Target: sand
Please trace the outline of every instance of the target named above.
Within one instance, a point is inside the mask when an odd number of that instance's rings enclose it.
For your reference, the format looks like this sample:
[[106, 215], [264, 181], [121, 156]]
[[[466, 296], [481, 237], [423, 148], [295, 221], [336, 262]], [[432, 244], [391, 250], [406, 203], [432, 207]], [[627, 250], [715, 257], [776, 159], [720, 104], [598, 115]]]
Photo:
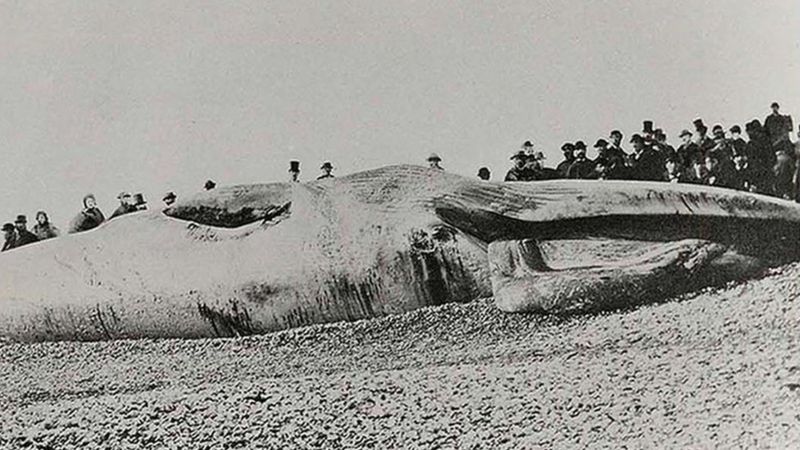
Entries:
[[0, 448], [146, 448], [150, 449], [303, 448], [644, 448], [707, 448], [711, 447], [796, 448], [800, 444], [800, 266], [796, 264], [780, 268], [766, 278], [635, 309], [567, 319], [498, 312], [488, 300], [429, 308], [382, 319], [298, 328], [259, 337], [191, 340], [144, 340], [88, 343], [0, 344]]

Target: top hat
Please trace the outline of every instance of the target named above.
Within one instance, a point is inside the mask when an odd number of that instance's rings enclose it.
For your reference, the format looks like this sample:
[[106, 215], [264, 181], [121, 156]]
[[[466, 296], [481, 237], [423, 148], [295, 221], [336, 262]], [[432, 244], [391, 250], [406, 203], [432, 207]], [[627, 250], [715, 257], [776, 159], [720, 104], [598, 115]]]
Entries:
[[643, 133], [653, 133], [653, 121], [648, 120], [644, 120], [646, 121], [643, 121]]
[[147, 203], [145, 199], [144, 198], [142, 193], [138, 193], [133, 196], [135, 206], [139, 206], [143, 205]]
[[442, 160], [440, 156], [439, 158], [439, 155], [435, 153], [432, 153], [428, 156], [427, 161], [440, 161]]
[[15, 222], [16, 223], [27, 223], [27, 219], [25, 215], [17, 215]]
[[327, 169], [325, 168], [332, 169], [333, 169], [331, 162], [327, 161], [323, 163], [320, 168], [323, 169]]
[[289, 172], [299, 172], [300, 170], [300, 161], [295, 160], [291, 160], [290, 163]]

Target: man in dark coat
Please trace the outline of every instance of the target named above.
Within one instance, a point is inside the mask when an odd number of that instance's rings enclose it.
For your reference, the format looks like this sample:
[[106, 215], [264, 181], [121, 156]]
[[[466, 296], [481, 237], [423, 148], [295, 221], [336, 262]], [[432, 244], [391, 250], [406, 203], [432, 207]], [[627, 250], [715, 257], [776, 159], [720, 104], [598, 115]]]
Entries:
[[105, 218], [101, 211], [96, 207], [96, 200], [93, 194], [89, 194], [83, 198], [84, 209], [75, 217], [70, 225], [69, 233], [76, 233], [86, 231], [95, 228], [104, 222]]
[[680, 159], [675, 153], [666, 158], [665, 163], [665, 168], [664, 181], [675, 183], [685, 183], [689, 182], [685, 168], [681, 164]]
[[20, 247], [32, 243], [37, 242], [39, 239], [32, 233], [27, 229], [27, 219], [25, 215], [18, 215], [15, 221], [15, 225], [17, 234], [17, 239], [15, 247]]
[[625, 152], [621, 145], [623, 138], [623, 133], [619, 130], [612, 130], [609, 135], [610, 141], [609, 149], [614, 153], [619, 154], [624, 160], [628, 157], [627, 152]]
[[574, 145], [574, 160], [567, 171], [567, 178], [576, 179], [590, 179], [594, 173], [595, 167], [594, 162], [586, 157], [586, 144], [582, 141], [577, 141]]
[[527, 155], [524, 150], [520, 150], [509, 158], [513, 161], [514, 165], [507, 173], [504, 180], [508, 182], [529, 181], [527, 172], [525, 168], [527, 161]]
[[745, 130], [749, 138], [747, 145], [747, 153], [751, 162], [756, 163], [765, 168], [772, 168], [776, 162], [775, 155], [766, 133], [760, 122], [756, 118], [745, 125]]
[[620, 148], [619, 146], [613, 147], [604, 139], [598, 139], [594, 146], [598, 152], [598, 157], [595, 162], [601, 164], [602, 170], [602, 174], [598, 174], [598, 178], [607, 179], [624, 179], [626, 175], [625, 157], [627, 156]]
[[786, 199], [792, 199], [794, 192], [794, 187], [793, 183], [794, 179], [795, 165], [792, 155], [784, 151], [780, 150], [776, 152], [776, 162], [773, 168], [773, 190], [775, 196]]
[[322, 174], [316, 178], [318, 179], [316, 180], [321, 180], [335, 177], [332, 174], [333, 167], [331, 162], [327, 161], [326, 161], [321, 165], [320, 169], [322, 170]]
[[696, 119], [693, 123], [695, 127], [696, 133], [696, 143], [700, 148], [702, 152], [704, 158], [706, 153], [712, 149], [716, 145], [714, 141], [707, 134], [708, 129], [701, 119]]
[[561, 148], [564, 156], [564, 160], [555, 168], [558, 173], [560, 178], [567, 178], [567, 172], [572, 164], [574, 160], [574, 147], [572, 143], [564, 143]]
[[[747, 143], [741, 136], [741, 127], [738, 125], [733, 125], [729, 130], [730, 136], [729, 143], [732, 154], [732, 158], [740, 154], [747, 154]], [[747, 155], [749, 159], [752, 155]]]
[[679, 136], [681, 138], [682, 142], [676, 152], [679, 158], [681, 165], [686, 168], [691, 168], [694, 164], [694, 162], [704, 160], [704, 157], [700, 148], [696, 143], [692, 141], [692, 133], [689, 131], [684, 129]]
[[675, 148], [667, 142], [667, 138], [666, 133], [660, 128], [655, 130], [654, 137], [655, 135], [655, 142], [654, 147], [661, 155], [663, 159], [669, 158], [674, 156], [676, 152]]
[[781, 115], [779, 111], [780, 106], [776, 101], [771, 104], [772, 113], [765, 118], [764, 127], [770, 143], [773, 147], [781, 141], [788, 140], [793, 127], [792, 120], [790, 116]]
[[14, 225], [10, 223], [3, 224], [2, 230], [4, 233], [4, 243], [2, 249], [3, 252], [10, 250], [16, 247], [16, 242], [17, 238], [16, 229]]
[[733, 188], [744, 191], [762, 193], [769, 193], [770, 187], [768, 184], [769, 175], [760, 167], [755, 164], [750, 162], [748, 156], [744, 153], [738, 153], [734, 158], [734, 165]]
[[733, 169], [724, 162], [722, 155], [711, 152], [706, 155], [706, 166], [708, 170], [708, 175], [706, 179], [706, 184], [711, 186], [733, 188], [735, 184]]
[[631, 157], [630, 179], [648, 181], [661, 181], [664, 168], [663, 160], [656, 151], [646, 145], [644, 138], [637, 134], [632, 136], [630, 143], [634, 145], [634, 152]]
[[121, 192], [117, 198], [120, 203], [119, 207], [113, 212], [109, 219], [109, 220], [114, 218], [120, 216], [137, 211], [136, 207], [131, 201], [132, 197], [130, 193], [126, 192]]

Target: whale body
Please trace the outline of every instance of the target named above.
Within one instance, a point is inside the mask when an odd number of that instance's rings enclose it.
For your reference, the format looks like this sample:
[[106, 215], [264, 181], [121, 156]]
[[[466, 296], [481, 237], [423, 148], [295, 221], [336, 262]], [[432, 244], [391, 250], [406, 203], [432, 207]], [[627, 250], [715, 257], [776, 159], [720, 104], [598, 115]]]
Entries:
[[304, 325], [395, 314], [427, 306], [491, 296], [503, 311], [572, 314], [632, 306], [662, 300], [683, 292], [761, 274], [768, 267], [800, 259], [800, 207], [790, 201], [714, 187], [651, 182], [562, 180], [522, 183], [485, 182], [418, 166], [390, 166], [338, 178], [304, 183], [277, 183], [219, 188], [182, 200], [165, 210], [134, 213], [111, 220], [93, 230], [37, 243], [0, 254], [0, 337], [21, 341], [64, 340], [99, 340], [150, 337], [201, 337], [250, 335]]

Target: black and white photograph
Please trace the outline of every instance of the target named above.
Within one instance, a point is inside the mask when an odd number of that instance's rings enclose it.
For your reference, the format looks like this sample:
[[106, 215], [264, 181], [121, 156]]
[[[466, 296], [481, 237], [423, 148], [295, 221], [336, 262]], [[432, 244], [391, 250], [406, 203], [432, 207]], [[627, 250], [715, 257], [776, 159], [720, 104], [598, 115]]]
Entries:
[[796, 0], [512, 0], [506, 1], [0, 0], [0, 226], [0, 449], [222, 450], [237, 449], [800, 449], [800, 3]]

